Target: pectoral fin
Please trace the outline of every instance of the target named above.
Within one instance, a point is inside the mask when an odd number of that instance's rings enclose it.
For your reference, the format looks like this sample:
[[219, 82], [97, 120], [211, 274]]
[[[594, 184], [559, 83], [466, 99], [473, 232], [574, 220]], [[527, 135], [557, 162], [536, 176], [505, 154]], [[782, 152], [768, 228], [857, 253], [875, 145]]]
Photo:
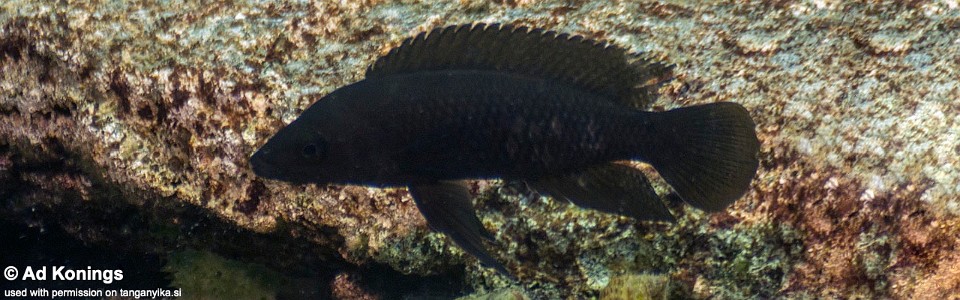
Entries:
[[581, 207], [593, 209], [604, 212], [617, 214], [643, 220], [655, 220], [676, 221], [672, 215], [655, 192], [644, 174], [635, 168], [617, 164], [611, 163], [598, 166], [573, 174], [545, 178], [527, 183], [533, 188], [539, 192], [547, 194], [560, 199], [565, 199]]
[[439, 181], [435, 183], [411, 185], [409, 190], [418, 208], [432, 229], [443, 233], [452, 238], [463, 250], [479, 259], [481, 263], [496, 270], [505, 275], [510, 275], [504, 266], [488, 253], [483, 244], [483, 240], [494, 241], [493, 235], [485, 229], [473, 209], [468, 189], [460, 182]]

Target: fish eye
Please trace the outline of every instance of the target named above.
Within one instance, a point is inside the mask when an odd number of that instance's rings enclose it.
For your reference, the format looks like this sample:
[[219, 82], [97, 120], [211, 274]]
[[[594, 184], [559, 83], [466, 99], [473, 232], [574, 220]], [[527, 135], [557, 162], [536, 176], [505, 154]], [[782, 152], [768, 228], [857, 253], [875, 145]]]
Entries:
[[316, 144], [311, 143], [303, 147], [302, 152], [303, 156], [309, 158], [315, 157], [317, 154], [318, 149], [317, 148]]
[[326, 150], [327, 150], [325, 141], [321, 139], [309, 143], [303, 146], [301, 153], [304, 158], [313, 159], [323, 159], [326, 154]]

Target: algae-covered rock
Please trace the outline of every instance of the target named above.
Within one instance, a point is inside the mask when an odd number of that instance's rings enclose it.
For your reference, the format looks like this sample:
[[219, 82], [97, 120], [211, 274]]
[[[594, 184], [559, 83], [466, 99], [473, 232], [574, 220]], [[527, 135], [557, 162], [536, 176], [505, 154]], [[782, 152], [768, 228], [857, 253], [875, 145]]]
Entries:
[[173, 275], [172, 286], [181, 289], [185, 299], [276, 299], [277, 292], [284, 280], [281, 275], [261, 265], [247, 264], [223, 258], [211, 253], [192, 250], [187, 250], [171, 254], [165, 270]]
[[627, 274], [614, 277], [601, 292], [600, 300], [625, 300], [629, 299], [640, 300], [665, 300], [670, 299], [670, 282], [668, 277], [662, 275], [644, 274]]
[[[960, 293], [958, 229], [960, 225], [960, 50], [960, 9], [955, 1], [915, 1], [900, 3], [825, 1], [694, 2], [682, 1], [377, 1], [245, 1], [226, 3], [182, 0], [159, 3], [112, 1], [53, 2], [13, 0], [0, 3], [0, 201], [0, 217], [11, 222], [61, 227], [83, 241], [159, 253], [190, 246], [265, 265], [282, 273], [310, 273], [334, 284], [343, 268], [362, 275], [353, 286], [386, 290], [392, 287], [367, 284], [372, 270], [413, 281], [441, 273], [450, 294], [518, 288], [529, 298], [595, 298], [621, 274], [655, 273], [696, 297], [737, 298], [939, 298]], [[677, 224], [645, 222], [580, 209], [505, 181], [472, 182], [479, 217], [495, 236], [494, 255], [518, 277], [515, 282], [483, 267], [440, 234], [431, 233], [404, 189], [379, 189], [355, 186], [298, 186], [256, 178], [246, 162], [251, 152], [323, 94], [360, 79], [367, 65], [411, 34], [437, 26], [482, 21], [542, 27], [605, 40], [676, 64], [677, 79], [664, 86], [653, 111], [724, 100], [743, 104], [754, 118], [762, 145], [760, 170], [749, 192], [725, 211], [709, 215], [671, 203]], [[655, 178], [658, 194], [669, 195], [667, 184]]]
[[512, 288], [506, 288], [486, 293], [480, 293], [457, 298], [457, 300], [524, 300], [528, 299], [520, 289], [514, 287]]

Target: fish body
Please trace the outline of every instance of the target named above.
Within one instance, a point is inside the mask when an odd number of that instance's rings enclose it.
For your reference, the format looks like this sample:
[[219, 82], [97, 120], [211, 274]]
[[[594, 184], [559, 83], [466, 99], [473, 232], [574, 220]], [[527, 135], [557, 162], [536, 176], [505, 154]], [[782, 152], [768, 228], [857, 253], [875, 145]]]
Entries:
[[[625, 110], [622, 106], [585, 91], [547, 80], [501, 72], [479, 71], [431, 71], [364, 80], [335, 91], [306, 110], [301, 118], [289, 126], [291, 132], [317, 134], [317, 139], [311, 143], [324, 145], [326, 162], [319, 165], [305, 163], [276, 168], [280, 164], [254, 163], [257, 173], [278, 180], [385, 186], [405, 186], [422, 182], [485, 178], [536, 179], [554, 174], [562, 174], [613, 160], [641, 159], [639, 150], [650, 140], [645, 138], [650, 113], [637, 110]], [[290, 172], [293, 167], [302, 168], [302, 172]]]
[[759, 145], [752, 120], [744, 107], [733, 103], [716, 103], [658, 112], [642, 111], [643, 106], [654, 100], [659, 84], [671, 79], [673, 67], [632, 54], [614, 46], [551, 31], [499, 25], [474, 24], [439, 28], [412, 38], [377, 61], [368, 71], [366, 78], [325, 95], [274, 136], [251, 157], [250, 163], [257, 176], [294, 183], [353, 184], [381, 187], [407, 187], [431, 227], [446, 234], [483, 263], [507, 274], [507, 269], [486, 250], [485, 243], [494, 239], [474, 214], [471, 197], [461, 180], [498, 178], [523, 181], [537, 191], [584, 207], [645, 220], [674, 220], [642, 172], [614, 161], [635, 160], [651, 164], [684, 201], [706, 211], [720, 211], [745, 193], [757, 169]]

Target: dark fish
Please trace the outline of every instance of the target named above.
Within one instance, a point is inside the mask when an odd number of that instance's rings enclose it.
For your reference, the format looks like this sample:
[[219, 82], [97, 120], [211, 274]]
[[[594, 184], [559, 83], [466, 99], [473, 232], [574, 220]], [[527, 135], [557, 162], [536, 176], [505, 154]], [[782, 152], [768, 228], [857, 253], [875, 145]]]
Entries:
[[649, 113], [640, 109], [654, 100], [660, 83], [672, 79], [672, 67], [608, 44], [556, 32], [505, 25], [472, 24], [439, 28], [408, 39], [368, 68], [366, 78], [323, 97], [261, 147], [250, 159], [254, 172], [261, 177], [297, 183], [352, 184], [386, 187], [407, 186], [416, 204], [432, 228], [444, 233], [483, 263], [507, 275], [506, 269], [486, 251], [483, 240], [494, 241], [472, 210], [471, 196], [460, 180], [491, 178], [523, 181], [536, 190], [581, 206], [644, 220], [674, 220], [641, 171], [613, 161], [638, 160], [651, 164], [685, 202], [709, 212], [722, 210], [746, 192], [758, 166], [759, 144], [751, 117], [742, 106], [732, 103], [717, 103]]

